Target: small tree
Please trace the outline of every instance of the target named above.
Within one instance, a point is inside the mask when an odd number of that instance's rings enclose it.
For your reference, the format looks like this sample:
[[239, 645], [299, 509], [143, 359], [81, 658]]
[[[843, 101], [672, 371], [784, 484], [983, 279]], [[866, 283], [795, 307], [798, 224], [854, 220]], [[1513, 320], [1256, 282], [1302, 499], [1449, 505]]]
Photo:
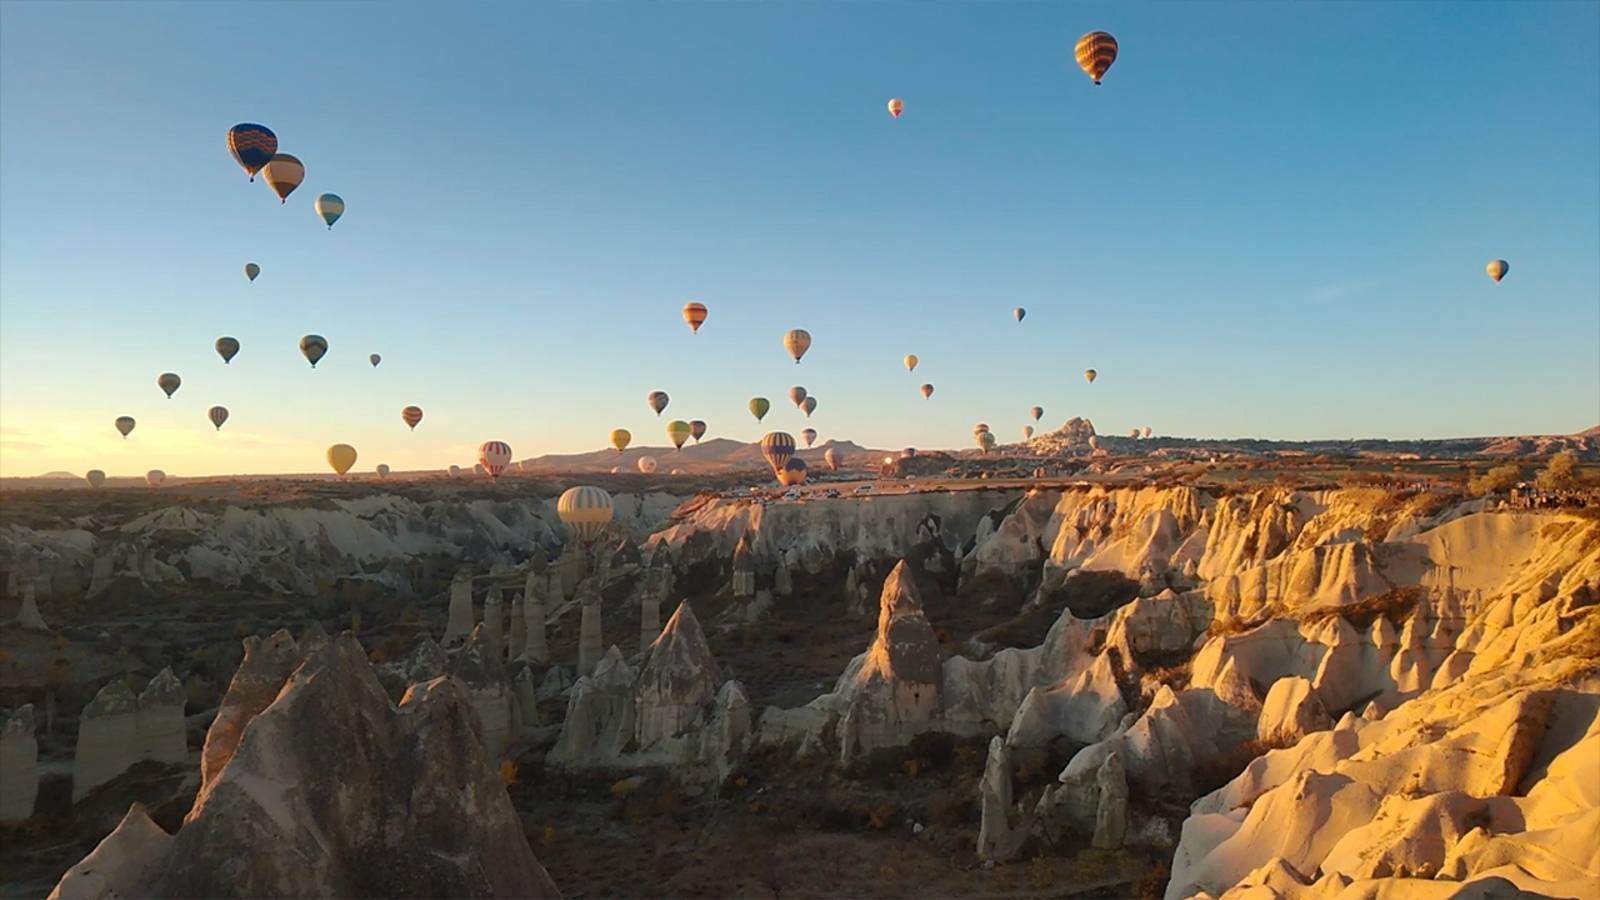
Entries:
[[1514, 464], [1506, 464], [1492, 468], [1485, 474], [1472, 478], [1467, 486], [1470, 494], [1477, 496], [1506, 492], [1516, 484], [1520, 476], [1520, 468]]
[[1576, 473], [1577, 457], [1573, 451], [1568, 450], [1560, 453], [1551, 458], [1545, 469], [1538, 473], [1535, 484], [1542, 490], [1549, 491], [1573, 490], [1579, 485]]

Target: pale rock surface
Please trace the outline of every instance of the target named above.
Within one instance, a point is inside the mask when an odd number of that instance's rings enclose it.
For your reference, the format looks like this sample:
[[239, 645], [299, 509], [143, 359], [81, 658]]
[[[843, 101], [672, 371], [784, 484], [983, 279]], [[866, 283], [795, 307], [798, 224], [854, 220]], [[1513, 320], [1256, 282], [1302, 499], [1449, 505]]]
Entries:
[[550, 578], [533, 568], [526, 577], [524, 593], [524, 610], [526, 633], [525, 645], [519, 656], [525, 661], [537, 665], [549, 664], [549, 656], [546, 627], [547, 623], [546, 601]]
[[578, 597], [580, 605], [579, 656], [576, 673], [581, 677], [593, 673], [604, 648], [602, 636], [601, 599], [596, 577], [583, 580], [578, 587]]
[[560, 666], [553, 666], [546, 672], [537, 689], [536, 696], [540, 701], [561, 698], [573, 687], [574, 680], [571, 672]]
[[1091, 846], [1102, 849], [1114, 849], [1122, 846], [1128, 829], [1128, 813], [1129, 791], [1121, 756], [1116, 752], [1111, 752], [1102, 763], [1096, 774], [1098, 797], [1095, 822]]
[[17, 823], [32, 816], [39, 786], [38, 749], [32, 704], [26, 704], [16, 709], [0, 729], [0, 823]]
[[[482, 896], [555, 897], [557, 891], [529, 848], [518, 819], [483, 746], [470, 699], [458, 680], [443, 678], [414, 686], [397, 709], [388, 698], [356, 641], [347, 634], [312, 648], [265, 704], [229, 730], [232, 741], [207, 741], [214, 767], [178, 834], [165, 841], [137, 811], [56, 889], [59, 896]], [[254, 708], [256, 696], [236, 678], [229, 695]], [[225, 700], [217, 721], [239, 722], [242, 714]], [[252, 680], [262, 685], [268, 657], [257, 654]], [[74, 887], [97, 874], [103, 882]]]
[[485, 643], [487, 651], [500, 658], [504, 658], [505, 636], [505, 609], [502, 589], [497, 582], [489, 586], [485, 595], [482, 623], [485, 627]]
[[741, 536], [732, 553], [730, 590], [735, 599], [747, 599], [753, 597], [756, 591], [755, 567], [747, 533]]
[[1013, 851], [1009, 820], [1013, 799], [1010, 751], [1004, 740], [996, 735], [990, 742], [983, 776], [979, 783], [980, 823], [977, 851], [980, 858], [997, 860], [1009, 858]]
[[1293, 743], [1313, 732], [1331, 729], [1333, 722], [1314, 690], [1310, 681], [1299, 677], [1286, 677], [1274, 682], [1263, 702], [1257, 729], [1258, 739], [1275, 745]]
[[506, 654], [509, 659], [516, 660], [522, 658], [526, 648], [526, 625], [525, 600], [523, 595], [514, 593], [509, 610], [509, 640]]
[[449, 603], [446, 630], [441, 644], [446, 648], [458, 646], [467, 639], [474, 627], [475, 620], [473, 608], [471, 574], [469, 568], [463, 567], [457, 571], [449, 587]]
[[635, 705], [632, 689], [636, 673], [624, 660], [619, 649], [613, 645], [603, 656], [589, 675], [581, 675], [571, 687], [565, 716], [557, 743], [547, 754], [547, 763], [559, 767], [574, 768], [590, 765], [614, 765], [633, 736]]
[[50, 629], [39, 611], [36, 595], [37, 591], [37, 578], [27, 578], [22, 585], [22, 597], [16, 623], [20, 628], [47, 633]]
[[637, 705], [635, 741], [645, 751], [688, 730], [701, 717], [703, 709], [715, 696], [722, 681], [721, 673], [690, 604], [685, 600], [678, 607], [651, 647], [649, 656], [640, 672], [636, 687]]
[[480, 624], [471, 634], [466, 643], [450, 660], [449, 671], [466, 689], [478, 718], [484, 747], [490, 759], [498, 759], [503, 753], [519, 720], [515, 696], [504, 665], [497, 651], [497, 645], [491, 638], [486, 624]]
[[844, 711], [840, 726], [840, 758], [843, 763], [873, 749], [904, 744], [917, 734], [930, 729], [940, 710], [941, 664], [938, 641], [924, 613], [910, 568], [902, 560], [889, 575], [882, 592], [876, 635], [852, 681], [844, 691]]
[[73, 802], [79, 801], [92, 790], [116, 777], [136, 763], [148, 759], [166, 764], [183, 763], [187, 757], [184, 723], [185, 689], [169, 669], [163, 669], [148, 685], [142, 695], [136, 696], [121, 679], [114, 680], [101, 689], [81, 713], [73, 764]]

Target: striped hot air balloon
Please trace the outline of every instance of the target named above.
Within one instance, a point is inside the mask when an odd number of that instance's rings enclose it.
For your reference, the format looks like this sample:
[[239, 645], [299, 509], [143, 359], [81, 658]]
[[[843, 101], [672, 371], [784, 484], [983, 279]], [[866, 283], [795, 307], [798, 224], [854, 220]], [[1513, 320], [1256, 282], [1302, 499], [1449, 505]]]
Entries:
[[261, 170], [262, 178], [280, 199], [280, 203], [286, 203], [286, 199], [304, 180], [305, 168], [299, 159], [290, 154], [274, 154]]
[[345, 203], [338, 195], [330, 193], [323, 193], [314, 200], [314, 210], [325, 222], [330, 231], [334, 224], [341, 216], [345, 209]]
[[611, 445], [620, 453], [624, 451], [631, 441], [631, 432], [626, 429], [617, 428], [611, 431], [609, 437]]
[[917, 450], [913, 447], [906, 447], [901, 450], [900, 455], [901, 459], [911, 459], [917, 457]]
[[413, 431], [418, 423], [419, 424], [423, 417], [423, 411], [419, 406], [411, 405], [403, 408], [401, 412], [402, 421]]
[[613, 519], [614, 506], [611, 494], [598, 487], [583, 485], [569, 488], [558, 498], [557, 511], [559, 520], [567, 526], [580, 541], [590, 543], [599, 538]]
[[1118, 43], [1111, 34], [1101, 31], [1093, 31], [1082, 36], [1078, 41], [1075, 48], [1075, 55], [1078, 65], [1093, 80], [1094, 84], [1099, 85], [1104, 75], [1116, 59], [1118, 51]]
[[783, 345], [798, 365], [812, 343], [811, 335], [805, 329], [792, 329], [783, 336]]
[[781, 468], [794, 454], [796, 445], [793, 436], [785, 432], [775, 431], [767, 434], [760, 440], [760, 447], [763, 456], [776, 475]]
[[127, 416], [120, 416], [115, 421], [115, 427], [122, 435], [125, 439], [136, 426], [136, 421], [133, 417]]
[[837, 446], [831, 446], [824, 452], [824, 460], [830, 470], [836, 471], [843, 465], [843, 456]]
[[690, 327], [692, 332], [696, 333], [708, 317], [708, 309], [704, 304], [697, 302], [688, 302], [682, 309], [682, 316], [686, 324]]
[[257, 173], [269, 162], [276, 153], [278, 144], [275, 134], [264, 126], [251, 123], [241, 123], [230, 128], [227, 134], [227, 145], [230, 153], [236, 161], [247, 173], [252, 181]]
[[495, 440], [483, 442], [479, 449], [479, 463], [492, 479], [498, 479], [510, 462], [512, 455], [512, 449], [507, 443]]
[[707, 423], [702, 420], [690, 420], [691, 435], [697, 444], [701, 439], [707, 433]]
[[218, 432], [229, 416], [229, 411], [223, 406], [218, 405], [210, 408], [208, 412], [208, 417]]
[[181, 385], [181, 378], [175, 373], [167, 372], [158, 376], [158, 386], [166, 395], [169, 400]]
[[657, 390], [649, 392], [647, 396], [647, 405], [659, 416], [669, 404], [669, 397], [667, 392]]
[[307, 334], [300, 339], [299, 348], [312, 367], [315, 368], [317, 364], [325, 355], [328, 350], [328, 342], [324, 337], [314, 334]]
[[673, 420], [666, 425], [666, 433], [676, 449], [681, 449], [691, 436], [692, 430], [688, 422], [681, 420]]
[[240, 351], [240, 344], [238, 340], [230, 336], [218, 337], [214, 344], [215, 350], [227, 365], [231, 360]]

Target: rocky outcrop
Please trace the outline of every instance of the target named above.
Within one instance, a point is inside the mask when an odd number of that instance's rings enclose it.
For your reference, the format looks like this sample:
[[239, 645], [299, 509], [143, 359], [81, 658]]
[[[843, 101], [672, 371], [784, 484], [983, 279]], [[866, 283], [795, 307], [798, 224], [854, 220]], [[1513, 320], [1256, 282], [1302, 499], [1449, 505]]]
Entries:
[[[498, 775], [484, 749], [470, 698], [458, 680], [442, 678], [412, 687], [398, 707], [389, 700], [356, 641], [347, 634], [331, 642], [311, 645], [265, 705], [257, 709], [252, 691], [228, 692], [243, 708], [225, 701], [217, 721], [244, 724], [229, 728], [229, 741], [207, 739], [215, 766], [176, 836], [165, 836], [135, 807], [117, 830], [57, 885], [56, 896], [483, 896], [554, 897], [557, 890], [532, 854]], [[261, 686], [268, 659], [257, 646], [251, 681]]]
[[73, 797], [74, 803], [141, 760], [152, 760], [167, 764], [183, 763], [187, 758], [184, 721], [185, 689], [169, 669], [162, 669], [137, 697], [120, 678], [107, 684], [84, 709], [80, 717], [73, 771]]
[[735, 600], [746, 600], [752, 598], [756, 591], [756, 579], [754, 562], [750, 549], [748, 533], [741, 535], [734, 548], [731, 560], [731, 572], [730, 591]]
[[604, 645], [602, 635], [602, 611], [599, 587], [596, 577], [583, 580], [578, 587], [578, 598], [580, 606], [580, 622], [577, 670], [578, 676], [585, 676], [593, 673], [600, 659]]
[[843, 710], [840, 726], [840, 757], [843, 762], [880, 747], [904, 745], [915, 735], [931, 729], [941, 710], [941, 657], [938, 642], [925, 615], [909, 567], [902, 561], [891, 573], [883, 588], [876, 636], [848, 681], [838, 693]]
[[1293, 743], [1310, 733], [1331, 728], [1334, 723], [1315, 693], [1311, 682], [1305, 678], [1289, 677], [1274, 682], [1263, 703], [1258, 722], [1257, 737], [1264, 742], [1274, 744]]
[[16, 823], [32, 816], [39, 786], [38, 751], [32, 705], [23, 705], [14, 711], [0, 728], [0, 823]]
[[441, 644], [448, 649], [464, 642], [472, 631], [476, 623], [472, 598], [472, 577], [469, 568], [458, 569], [449, 586], [449, 601], [446, 630]]
[[29, 577], [25, 580], [21, 589], [21, 603], [16, 620], [16, 624], [23, 629], [42, 632], [46, 632], [50, 630], [39, 610], [37, 603], [37, 595], [36, 578]]
[[536, 567], [532, 567], [526, 577], [524, 595], [524, 612], [526, 628], [526, 640], [519, 657], [530, 664], [543, 665], [549, 662], [546, 625], [547, 619], [546, 603], [549, 583], [549, 576]]

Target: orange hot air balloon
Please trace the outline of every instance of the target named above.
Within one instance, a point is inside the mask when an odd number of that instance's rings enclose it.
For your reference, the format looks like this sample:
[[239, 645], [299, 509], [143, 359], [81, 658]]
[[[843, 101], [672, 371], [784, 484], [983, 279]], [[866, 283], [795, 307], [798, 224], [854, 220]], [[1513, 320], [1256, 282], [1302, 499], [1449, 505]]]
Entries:
[[924, 398], [931, 398], [934, 392], [934, 386], [931, 384], [923, 384], [920, 389]]
[[784, 334], [783, 345], [798, 365], [812, 343], [811, 335], [805, 329], [794, 329]]
[[305, 168], [299, 159], [289, 154], [280, 153], [274, 155], [261, 170], [261, 174], [268, 185], [279, 198], [281, 203], [286, 203], [286, 198], [303, 182], [305, 175]]
[[704, 304], [697, 302], [689, 302], [682, 308], [682, 317], [695, 334], [708, 317], [708, 309]]
[[1104, 31], [1093, 31], [1082, 36], [1078, 41], [1075, 48], [1075, 55], [1077, 63], [1096, 85], [1100, 84], [1103, 77], [1114, 62], [1118, 53], [1118, 44], [1113, 36]]

